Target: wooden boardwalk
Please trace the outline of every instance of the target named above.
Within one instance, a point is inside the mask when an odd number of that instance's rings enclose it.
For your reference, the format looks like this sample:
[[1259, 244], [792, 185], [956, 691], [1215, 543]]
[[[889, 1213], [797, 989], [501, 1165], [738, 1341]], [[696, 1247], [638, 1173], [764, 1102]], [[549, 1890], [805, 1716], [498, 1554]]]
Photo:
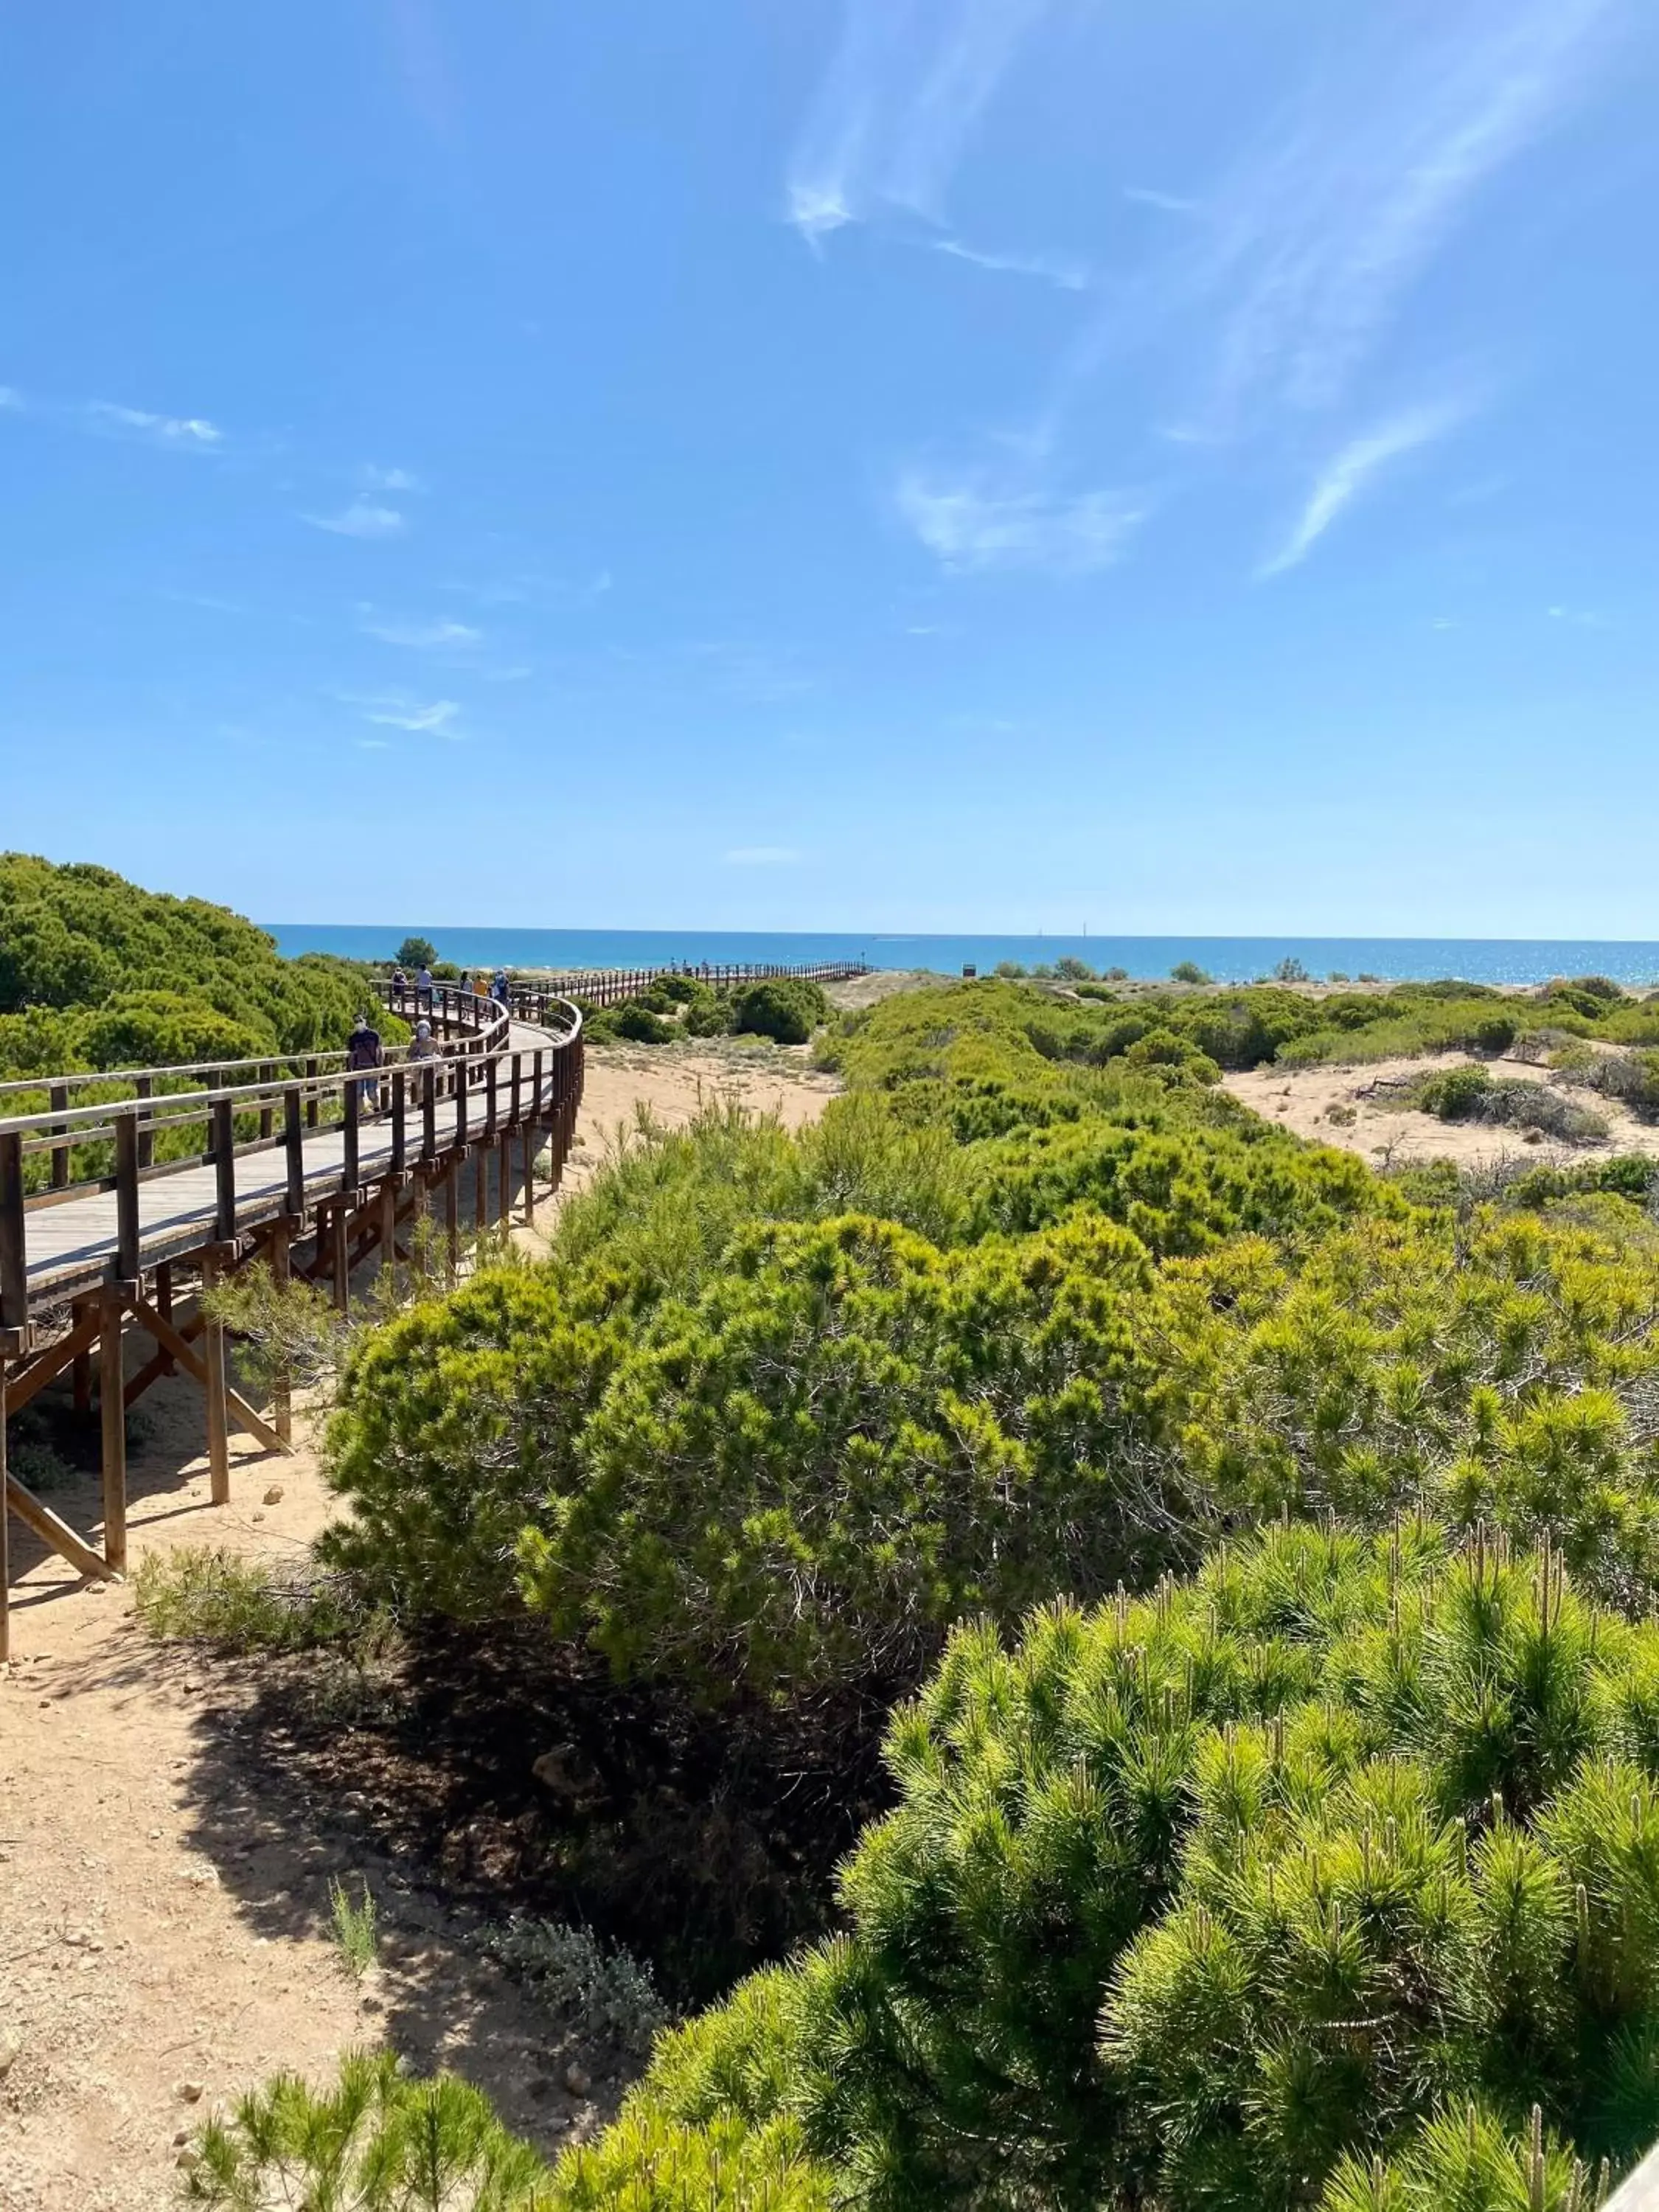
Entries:
[[[31, 1310], [103, 1282], [117, 1263], [120, 1225], [117, 1191], [98, 1187], [28, 1214], [25, 1273]], [[190, 1161], [138, 1185], [140, 1270], [197, 1253], [215, 1237], [219, 1192], [216, 1167], [210, 1162]], [[275, 1136], [258, 1151], [238, 1147], [235, 1221], [238, 1232], [249, 1233], [289, 1212], [289, 1186], [283, 1141]], [[343, 1190], [348, 1135], [343, 1122], [303, 1131], [301, 1187], [307, 1214]], [[387, 1074], [381, 1079], [381, 1112], [359, 1120], [356, 1177], [359, 1184], [376, 1184], [407, 1164], [395, 1158]], [[485, 1134], [477, 1115], [463, 1116], [461, 1100], [453, 1096], [434, 1101], [434, 1137], [441, 1158]], [[544, 1030], [514, 1023], [507, 1048], [532, 1060], [539, 1047], [546, 1054], [542, 1097], [545, 1104], [552, 1085], [551, 1052], [556, 1040]], [[532, 1107], [526, 1090], [522, 1098], [521, 1118]]]
[[[406, 1006], [435, 1032], [423, 1050], [398, 1049], [371, 1076], [349, 1067], [344, 1054], [313, 1054], [281, 1063], [216, 1063], [0, 1085], [0, 1661], [9, 1655], [9, 1526], [13, 1513], [88, 1577], [119, 1576], [126, 1564], [125, 1411], [164, 1375], [186, 1371], [204, 1389], [213, 1503], [229, 1500], [228, 1429], [238, 1425], [273, 1450], [290, 1449], [290, 1412], [283, 1387], [265, 1412], [242, 1398], [228, 1379], [226, 1328], [204, 1294], [250, 1266], [264, 1266], [279, 1284], [301, 1274], [349, 1306], [354, 1271], [373, 1254], [392, 1276], [400, 1262], [416, 1277], [444, 1247], [452, 1271], [461, 1259], [459, 1176], [471, 1168], [474, 1230], [500, 1223], [516, 1207], [533, 1221], [538, 1176], [556, 1187], [572, 1139], [584, 1074], [580, 1012], [546, 991], [518, 994], [514, 1015], [494, 1000], [441, 985]], [[68, 1525], [5, 1468], [6, 1419], [69, 1370], [77, 1410], [90, 1410], [94, 1364], [102, 1431], [102, 1527], [97, 1544]], [[137, 1328], [154, 1342], [154, 1355], [131, 1373], [125, 1340]], [[36, 1109], [3, 1116], [12, 1100]]]

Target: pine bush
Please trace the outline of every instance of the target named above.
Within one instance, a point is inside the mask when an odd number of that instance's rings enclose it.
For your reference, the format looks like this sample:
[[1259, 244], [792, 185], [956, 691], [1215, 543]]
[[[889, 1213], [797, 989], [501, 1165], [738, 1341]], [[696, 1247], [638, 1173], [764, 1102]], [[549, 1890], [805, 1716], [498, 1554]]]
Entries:
[[[921, 1698], [895, 1717], [887, 1748], [899, 1806], [866, 1836], [842, 1881], [848, 1932], [787, 1970], [771, 1970], [662, 2046], [629, 2114], [688, 2126], [794, 2123], [848, 2200], [879, 2207], [1036, 2205], [1231, 2212], [1325, 2202], [1328, 2212], [1427, 2202], [1426, 2189], [1474, 2174], [1458, 2203], [1520, 2203], [1504, 2177], [1526, 2172], [1499, 2138], [1527, 2134], [1534, 2105], [1551, 2142], [1544, 2202], [1565, 2202], [1572, 2159], [1629, 2163], [1659, 2131], [1659, 1637], [1585, 1603], [1549, 1550], [1523, 1557], [1481, 1535], [1460, 1552], [1430, 1523], [1370, 1540], [1299, 1524], [1216, 1553], [1194, 1579], [1096, 1608], [1046, 1607], [1012, 1651], [986, 1626], [960, 1628]], [[1471, 2100], [1480, 2107], [1473, 2151], [1458, 2148]]]

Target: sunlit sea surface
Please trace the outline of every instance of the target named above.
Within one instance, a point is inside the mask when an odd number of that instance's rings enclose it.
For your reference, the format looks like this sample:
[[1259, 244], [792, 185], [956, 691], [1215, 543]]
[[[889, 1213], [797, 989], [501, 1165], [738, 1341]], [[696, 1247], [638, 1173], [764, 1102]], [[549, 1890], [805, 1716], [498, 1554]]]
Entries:
[[984, 975], [1005, 961], [1033, 968], [1071, 954], [1098, 971], [1121, 967], [1135, 979], [1164, 978], [1177, 963], [1192, 960], [1218, 981], [1239, 982], [1265, 976], [1285, 957], [1299, 960], [1312, 976], [1371, 975], [1396, 981], [1453, 978], [1498, 985], [1535, 983], [1556, 976], [1600, 973], [1627, 985], [1659, 983], [1659, 944], [1633, 941], [1413, 939], [914, 935], [699, 931], [620, 931], [425, 927], [417, 922], [382, 926], [265, 923], [286, 956], [317, 951], [360, 958], [387, 959], [408, 934], [430, 939], [441, 957], [470, 966], [562, 969], [659, 966], [676, 963], [809, 964], [860, 958], [878, 969], [925, 969], [954, 975], [970, 964]]

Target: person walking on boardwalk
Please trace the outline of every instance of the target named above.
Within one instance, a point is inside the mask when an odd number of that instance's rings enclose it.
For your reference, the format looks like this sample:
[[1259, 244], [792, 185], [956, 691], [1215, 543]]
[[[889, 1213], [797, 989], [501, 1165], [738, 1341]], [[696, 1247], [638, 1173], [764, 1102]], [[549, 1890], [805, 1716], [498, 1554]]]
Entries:
[[434, 979], [429, 965], [422, 964], [417, 974], [416, 983], [417, 1006], [429, 1012], [433, 1005]]
[[[383, 1063], [382, 1040], [380, 1032], [372, 1026], [366, 1013], [360, 1012], [348, 1043], [346, 1059], [349, 1071], [378, 1071]], [[363, 1074], [357, 1085], [359, 1111], [379, 1112], [380, 1104], [380, 1083], [378, 1073]]]
[[440, 1046], [433, 1036], [429, 1021], [422, 1019], [416, 1022], [415, 1036], [408, 1048], [407, 1059], [412, 1064], [440, 1057]]

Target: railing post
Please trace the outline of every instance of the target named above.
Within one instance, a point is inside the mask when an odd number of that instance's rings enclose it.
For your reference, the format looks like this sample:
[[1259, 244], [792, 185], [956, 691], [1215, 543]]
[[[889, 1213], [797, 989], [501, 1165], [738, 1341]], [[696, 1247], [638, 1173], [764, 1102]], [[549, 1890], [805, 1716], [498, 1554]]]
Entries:
[[[154, 1164], [154, 1133], [152, 1115], [147, 1104], [141, 1103], [138, 1119], [137, 1164], [141, 1172]], [[151, 1102], [154, 1093], [154, 1082], [151, 1074], [143, 1073], [137, 1078], [135, 1086], [137, 1098], [141, 1102]]]
[[[267, 1099], [262, 1102], [259, 1113], [259, 1137], [262, 1142], [270, 1142], [274, 1131], [274, 1105]], [[261, 1086], [267, 1088], [274, 1085], [276, 1079], [275, 1066], [270, 1063], [263, 1063], [260, 1067], [259, 1080]]]
[[304, 1135], [304, 1111], [301, 1088], [291, 1085], [284, 1091], [284, 1139], [286, 1176], [286, 1202], [288, 1213], [295, 1217], [303, 1214], [305, 1204]]
[[305, 1062], [307, 1085], [306, 1121], [307, 1127], [317, 1128], [319, 1121], [319, 1101], [316, 1089], [319, 1070], [319, 1061], [315, 1056], [308, 1056]]
[[349, 1078], [344, 1086], [343, 1159], [342, 1189], [348, 1194], [355, 1193], [359, 1185], [359, 1103], [357, 1079]]
[[406, 1079], [404, 1068], [398, 1066], [392, 1070], [391, 1077], [392, 1104], [392, 1144], [391, 1172], [401, 1175], [405, 1166], [406, 1136]]
[[453, 1096], [455, 1103], [454, 1141], [458, 1146], [466, 1141], [468, 1121], [467, 1098], [470, 1061], [464, 1054], [455, 1064], [454, 1072]]
[[[53, 1189], [67, 1188], [70, 1177], [70, 1145], [65, 1141], [60, 1145], [54, 1143], [51, 1155], [50, 1183]], [[49, 1102], [52, 1111], [68, 1111], [68, 1087], [66, 1082], [52, 1082], [49, 1087]], [[60, 1125], [53, 1128], [52, 1136], [67, 1139], [68, 1133], [66, 1126]]]
[[513, 1054], [510, 1091], [510, 1124], [515, 1126], [520, 1122], [521, 1116], [520, 1054], [515, 1051]]
[[423, 1066], [422, 1103], [422, 1127], [421, 1157], [423, 1161], [431, 1162], [436, 1152], [435, 1115], [437, 1069], [429, 1060]]
[[0, 1328], [21, 1331], [27, 1327], [27, 1305], [24, 1182], [21, 1133], [0, 1132]]
[[226, 1096], [217, 1096], [210, 1103], [213, 1158], [216, 1170], [216, 1234], [221, 1243], [233, 1243], [236, 1237], [235, 1165], [232, 1101]]
[[483, 1133], [486, 1137], [494, 1137], [497, 1125], [497, 1064], [494, 1056], [490, 1055], [485, 1060], [486, 1102]]
[[134, 1283], [141, 1275], [137, 1114], [133, 1112], [120, 1114], [115, 1122], [115, 1172], [118, 1225], [116, 1268], [118, 1280]]

